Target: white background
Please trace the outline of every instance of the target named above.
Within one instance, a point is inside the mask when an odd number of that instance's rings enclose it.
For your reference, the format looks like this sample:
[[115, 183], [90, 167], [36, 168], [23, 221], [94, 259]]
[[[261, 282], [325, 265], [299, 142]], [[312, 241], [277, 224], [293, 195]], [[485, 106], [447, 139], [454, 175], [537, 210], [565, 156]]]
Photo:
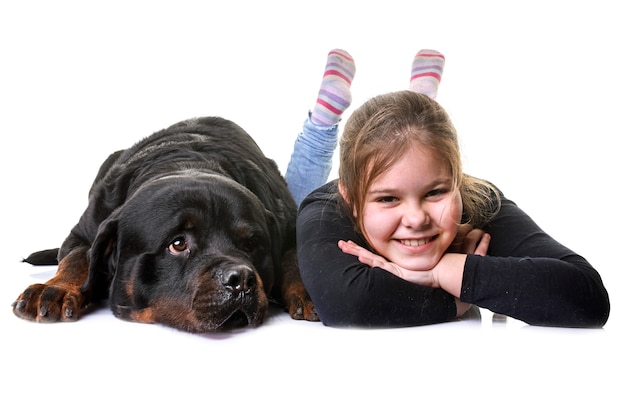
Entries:
[[[24, 1], [0, 3], [0, 87], [2, 251], [0, 300], [1, 350], [0, 393], [23, 394], [100, 394], [142, 392], [210, 394], [227, 391], [252, 395], [274, 387], [276, 394], [339, 394], [440, 391], [444, 394], [468, 390], [484, 393], [624, 394], [618, 365], [624, 354], [625, 303], [624, 280], [624, 119], [626, 71], [624, 11], [620, 1], [340, 1], [202, 1]], [[241, 124], [285, 172], [295, 137], [316, 98], [328, 51], [336, 46], [350, 51], [358, 67], [353, 86], [353, 108], [375, 94], [407, 88], [412, 58], [422, 47], [442, 51], [447, 60], [438, 99], [449, 112], [460, 134], [466, 172], [493, 181], [555, 238], [587, 258], [600, 271], [611, 296], [612, 314], [604, 330], [537, 329], [512, 321], [503, 326], [492, 325], [488, 311], [479, 324], [455, 323], [400, 330], [336, 330], [274, 314], [262, 328], [227, 335], [193, 336], [162, 327], [121, 322], [105, 308], [72, 324], [39, 325], [14, 318], [9, 305], [28, 284], [47, 280], [55, 269], [33, 269], [19, 261], [33, 250], [59, 246], [86, 206], [87, 191], [99, 166], [111, 151], [129, 146], [150, 133], [190, 117], [216, 114]]]

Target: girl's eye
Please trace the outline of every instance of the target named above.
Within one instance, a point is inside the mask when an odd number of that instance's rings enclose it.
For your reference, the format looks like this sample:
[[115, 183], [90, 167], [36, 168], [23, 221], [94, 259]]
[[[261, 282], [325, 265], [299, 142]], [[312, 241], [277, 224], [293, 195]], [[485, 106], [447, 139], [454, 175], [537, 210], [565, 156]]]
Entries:
[[426, 195], [426, 197], [437, 197], [445, 194], [449, 191], [448, 190], [444, 188], [439, 188], [441, 189], [436, 189], [429, 191]]
[[394, 202], [398, 199], [396, 197], [390, 196], [385, 196], [377, 199], [376, 201], [382, 203], [389, 203]]
[[168, 247], [169, 251], [173, 254], [178, 255], [188, 250], [188, 244], [185, 238], [186, 237], [181, 236], [176, 238], [170, 243]]

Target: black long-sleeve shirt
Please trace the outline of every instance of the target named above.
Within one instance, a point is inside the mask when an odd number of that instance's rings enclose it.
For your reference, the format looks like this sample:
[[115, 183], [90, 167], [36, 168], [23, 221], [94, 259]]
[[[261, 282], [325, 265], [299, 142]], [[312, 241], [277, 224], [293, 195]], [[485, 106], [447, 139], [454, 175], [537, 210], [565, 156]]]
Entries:
[[[534, 325], [573, 327], [602, 327], [608, 319], [610, 304], [608, 294], [597, 271], [582, 257], [560, 244], [539, 228], [536, 223], [510, 200], [503, 197], [501, 211], [482, 229], [492, 236], [487, 256], [468, 255], [462, 279], [461, 300]], [[326, 325], [340, 327], [391, 327], [412, 326], [445, 322], [454, 319], [457, 311], [454, 297], [442, 289], [426, 287], [406, 281], [380, 268], [373, 268], [359, 262], [356, 257], [342, 252], [337, 245], [338, 240], [352, 240], [364, 247], [368, 246], [363, 236], [355, 231], [354, 223], [338, 203], [337, 184], [336, 179], [315, 190], [301, 203], [297, 224], [298, 256], [301, 274], [322, 322]]]

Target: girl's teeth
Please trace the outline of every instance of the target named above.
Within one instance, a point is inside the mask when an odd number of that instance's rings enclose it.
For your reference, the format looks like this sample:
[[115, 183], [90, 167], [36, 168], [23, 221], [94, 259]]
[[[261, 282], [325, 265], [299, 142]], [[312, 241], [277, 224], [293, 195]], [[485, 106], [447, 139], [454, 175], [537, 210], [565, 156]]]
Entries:
[[409, 240], [401, 240], [401, 243], [405, 245], [414, 247], [419, 246], [421, 246], [427, 243], [428, 241], [428, 239], [420, 239], [418, 240], [413, 239]]

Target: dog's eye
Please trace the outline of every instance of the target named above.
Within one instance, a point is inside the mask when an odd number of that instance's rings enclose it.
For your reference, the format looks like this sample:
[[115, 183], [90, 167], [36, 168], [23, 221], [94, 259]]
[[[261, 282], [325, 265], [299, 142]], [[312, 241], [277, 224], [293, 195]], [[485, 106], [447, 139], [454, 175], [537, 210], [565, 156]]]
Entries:
[[184, 252], [188, 249], [188, 244], [185, 238], [183, 237], [178, 237], [172, 241], [168, 247], [169, 251], [172, 253], [177, 255]]
[[256, 247], [258, 244], [257, 238], [252, 237], [245, 239], [243, 242], [243, 250], [249, 253], [253, 252]]

